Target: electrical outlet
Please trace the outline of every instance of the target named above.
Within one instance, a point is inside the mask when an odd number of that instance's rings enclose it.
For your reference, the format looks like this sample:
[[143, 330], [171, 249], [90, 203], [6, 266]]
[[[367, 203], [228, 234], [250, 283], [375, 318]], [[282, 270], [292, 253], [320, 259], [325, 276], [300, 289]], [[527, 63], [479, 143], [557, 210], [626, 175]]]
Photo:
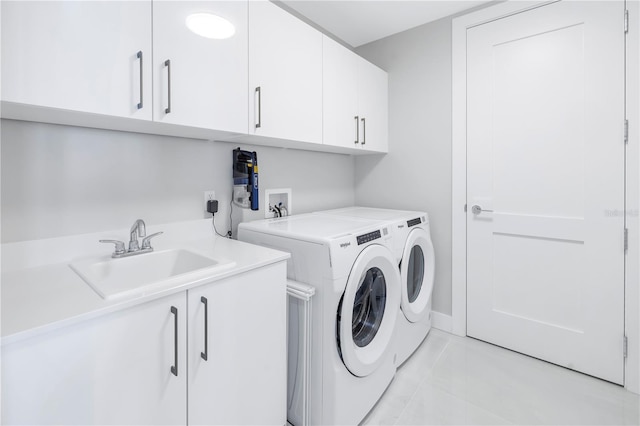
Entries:
[[215, 200], [215, 191], [211, 190], [207, 191], [204, 191], [204, 197], [203, 208], [204, 216], [205, 218], [210, 217], [211, 217], [211, 214], [207, 212], [207, 201], [211, 200]]

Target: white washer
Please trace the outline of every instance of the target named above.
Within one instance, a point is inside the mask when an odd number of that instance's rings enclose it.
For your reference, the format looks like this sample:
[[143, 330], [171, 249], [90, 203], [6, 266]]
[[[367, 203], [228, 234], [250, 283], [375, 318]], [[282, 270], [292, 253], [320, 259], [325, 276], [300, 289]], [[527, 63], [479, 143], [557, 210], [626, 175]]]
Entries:
[[[310, 424], [358, 424], [377, 402], [395, 375], [392, 347], [400, 303], [400, 277], [396, 260], [389, 247], [391, 232], [390, 227], [378, 221], [309, 214], [239, 224], [238, 239], [288, 252], [293, 256], [288, 262], [288, 278], [314, 286], [316, 291], [312, 301], [312, 326], [309, 395]], [[302, 424], [302, 401], [300, 387], [297, 319], [290, 299], [289, 350], [288, 421], [295, 425]]]
[[350, 207], [348, 208], [324, 211], [316, 213], [341, 217], [361, 218], [379, 221], [390, 226], [392, 230], [393, 251], [397, 258], [401, 275], [401, 310], [396, 328], [396, 340], [394, 345], [397, 357], [396, 364], [398, 366], [405, 362], [415, 351], [426, 337], [431, 327], [431, 297], [434, 283], [435, 263], [434, 247], [431, 241], [428, 214], [424, 212], [394, 210], [363, 207]]

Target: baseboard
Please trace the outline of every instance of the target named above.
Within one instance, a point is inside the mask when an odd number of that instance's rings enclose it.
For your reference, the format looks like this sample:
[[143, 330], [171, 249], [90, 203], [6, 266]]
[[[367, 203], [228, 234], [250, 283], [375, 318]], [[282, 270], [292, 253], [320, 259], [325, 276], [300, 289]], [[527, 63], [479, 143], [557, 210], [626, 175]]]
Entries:
[[452, 316], [441, 313], [436, 311], [432, 311], [432, 327], [452, 334], [452, 325], [453, 323]]

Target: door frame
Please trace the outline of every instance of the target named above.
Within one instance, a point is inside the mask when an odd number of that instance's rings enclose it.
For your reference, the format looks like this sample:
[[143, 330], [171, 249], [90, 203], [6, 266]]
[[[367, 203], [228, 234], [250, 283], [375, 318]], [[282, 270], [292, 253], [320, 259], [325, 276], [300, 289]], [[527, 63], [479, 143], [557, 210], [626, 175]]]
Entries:
[[[467, 279], [467, 215], [466, 211], [467, 199], [466, 100], [467, 94], [466, 77], [466, 35], [469, 28], [549, 4], [557, 1], [508, 1], [453, 19], [452, 24], [452, 333], [466, 337]], [[628, 339], [628, 350], [625, 362], [624, 387], [631, 392], [640, 393], [640, 193], [640, 78], [635, 76], [640, 76], [640, 27], [632, 25], [640, 14], [640, 0], [626, 0], [626, 7], [629, 12], [631, 24], [626, 39], [626, 114], [629, 121], [629, 142], [626, 148], [625, 203], [626, 208], [625, 221], [629, 234], [629, 244], [625, 259], [625, 334]], [[621, 15], [621, 32], [623, 19]]]

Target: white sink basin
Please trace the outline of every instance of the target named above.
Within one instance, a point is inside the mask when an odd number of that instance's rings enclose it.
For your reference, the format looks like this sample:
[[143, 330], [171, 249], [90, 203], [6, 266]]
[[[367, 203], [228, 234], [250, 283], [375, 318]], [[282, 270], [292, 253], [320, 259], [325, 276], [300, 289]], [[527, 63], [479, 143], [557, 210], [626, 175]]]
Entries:
[[233, 267], [236, 263], [231, 261], [211, 258], [183, 249], [174, 249], [148, 253], [122, 258], [105, 258], [81, 260], [70, 264], [71, 269], [75, 272], [103, 298], [108, 299], [118, 297], [141, 295], [165, 286], [182, 284], [212, 275], [223, 269]]

